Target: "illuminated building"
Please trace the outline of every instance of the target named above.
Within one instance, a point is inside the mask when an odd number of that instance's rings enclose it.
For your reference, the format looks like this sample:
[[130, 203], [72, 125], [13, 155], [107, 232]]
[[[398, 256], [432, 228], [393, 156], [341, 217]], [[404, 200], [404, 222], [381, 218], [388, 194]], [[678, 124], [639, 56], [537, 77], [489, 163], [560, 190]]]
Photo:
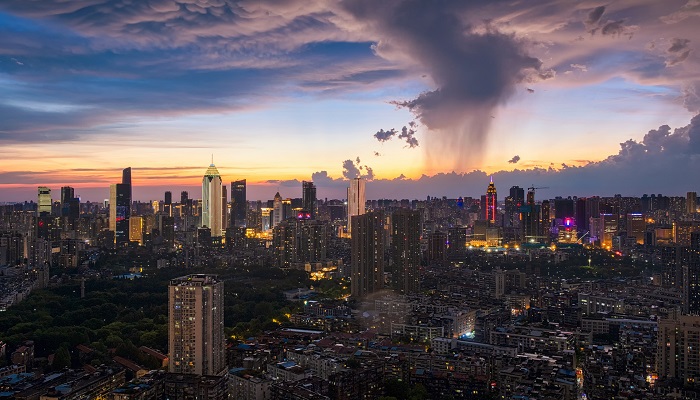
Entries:
[[540, 209], [541, 215], [540, 217], [541, 235], [544, 241], [548, 243], [551, 239], [551, 230], [552, 226], [551, 215], [551, 209], [549, 200], [544, 200], [541, 204]]
[[351, 239], [351, 292], [353, 297], [360, 298], [383, 289], [384, 275], [385, 225], [384, 214], [381, 210], [350, 217], [350, 224], [353, 233]]
[[643, 214], [639, 213], [628, 213], [626, 217], [626, 229], [628, 238], [634, 238], [637, 244], [644, 244], [645, 235], [646, 231], [646, 220]]
[[210, 228], [212, 237], [222, 237], [222, 206], [221, 202], [222, 196], [222, 181], [218, 171], [213, 162], [206, 171], [202, 180], [202, 215], [201, 226]]
[[171, 280], [169, 286], [169, 372], [174, 373], [205, 375], [219, 375], [226, 369], [225, 358], [225, 349], [226, 339], [224, 335], [224, 283], [215, 276], [198, 274], [185, 276]]
[[564, 218], [562, 225], [559, 226], [558, 233], [558, 243], [575, 243], [578, 241], [578, 237], [577, 226], [573, 218]]
[[279, 192], [277, 192], [274, 197], [273, 201], [272, 214], [272, 223], [271, 228], [275, 227], [284, 220], [284, 212], [283, 201], [281, 196]]
[[693, 214], [697, 212], [697, 193], [695, 192], [687, 192], [686, 201], [686, 213], [691, 214]]
[[497, 191], [493, 181], [493, 177], [492, 176], [490, 182], [487, 188], [487, 192], [485, 197], [484, 212], [484, 219], [492, 223], [496, 223], [497, 199]]
[[362, 215], [365, 213], [365, 204], [366, 200], [365, 185], [365, 180], [362, 178], [355, 178], [350, 180], [350, 185], [347, 191], [348, 210], [347, 214], [348, 224], [347, 223], [348, 233], [351, 233], [352, 227], [351, 220], [353, 216]]
[[228, 228], [229, 223], [230, 219], [228, 209], [228, 192], [226, 186], [222, 186], [221, 199], [222, 231]]
[[698, 357], [698, 349], [700, 349], [700, 316], [682, 315], [674, 319], [661, 319], [658, 323], [656, 370], [660, 378], [676, 378], [688, 382], [693, 382], [700, 374], [700, 357]]
[[130, 230], [129, 237], [130, 241], [139, 243], [139, 245], [143, 245], [143, 218], [139, 216], [132, 216], [130, 219]]
[[453, 260], [457, 260], [462, 258], [466, 256], [467, 244], [467, 227], [452, 227], [448, 229], [448, 235], [447, 240], [448, 244], [447, 253], [448, 259]]
[[700, 222], [696, 221], [673, 221], [673, 233], [674, 241], [677, 245], [682, 246], [690, 246], [691, 233], [694, 232], [700, 231]]
[[535, 204], [535, 192], [533, 187], [527, 193], [526, 203], [520, 208], [523, 235], [522, 235], [525, 242], [539, 242], [541, 238], [540, 223], [540, 206]]
[[395, 289], [402, 294], [409, 294], [416, 293], [419, 288], [419, 270], [421, 258], [420, 240], [421, 230], [421, 211], [402, 208], [394, 212], [391, 219], [391, 245], [393, 280]]
[[514, 226], [519, 217], [517, 214], [520, 212], [520, 208], [524, 202], [524, 189], [518, 186], [514, 186], [510, 188], [509, 195], [505, 200], [505, 222], [507, 226]]
[[327, 257], [328, 227], [326, 222], [308, 219], [306, 213], [300, 213], [298, 218], [290, 218], [283, 221], [273, 229], [273, 248], [277, 265], [279, 268], [289, 268], [296, 264], [315, 263], [325, 261]]
[[110, 230], [114, 232], [114, 241], [117, 246], [122, 246], [129, 243], [131, 205], [130, 197], [131, 191], [131, 184], [114, 184], [110, 185]]
[[574, 201], [570, 198], [563, 198], [559, 197], [554, 199], [554, 211], [555, 219], [563, 220], [567, 218], [575, 218], [575, 207]]
[[247, 208], [246, 185], [246, 179], [231, 182], [231, 226], [236, 227], [246, 227]]
[[37, 215], [50, 215], [52, 211], [51, 189], [47, 187], [41, 186], [38, 189], [38, 202]]
[[302, 210], [306, 213], [310, 213], [310, 219], [316, 219], [317, 210], [316, 201], [316, 187], [313, 182], [309, 181], [302, 181]]

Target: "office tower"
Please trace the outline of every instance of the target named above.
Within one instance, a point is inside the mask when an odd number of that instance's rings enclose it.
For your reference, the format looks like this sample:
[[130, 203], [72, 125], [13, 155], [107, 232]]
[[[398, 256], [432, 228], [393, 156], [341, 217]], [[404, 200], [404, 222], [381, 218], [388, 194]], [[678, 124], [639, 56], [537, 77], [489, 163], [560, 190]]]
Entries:
[[181, 208], [181, 215], [183, 216], [187, 216], [191, 215], [191, 204], [189, 199], [189, 195], [187, 191], [182, 191], [181, 194], [180, 204]]
[[224, 283], [214, 275], [196, 274], [182, 277], [171, 280], [169, 286], [169, 372], [174, 373], [205, 375], [220, 375], [225, 369], [225, 345], [226, 339], [224, 335]]
[[541, 237], [540, 232], [540, 206], [535, 204], [535, 192], [533, 188], [527, 191], [526, 203], [521, 208], [521, 216], [523, 236], [524, 241], [533, 243], [540, 241]]
[[421, 212], [416, 210], [403, 209], [399, 209], [392, 214], [391, 247], [394, 288], [402, 294], [409, 294], [416, 293], [419, 288], [419, 270], [421, 258], [420, 242], [421, 230]]
[[509, 191], [509, 196], [505, 200], [505, 224], [508, 226], [514, 226], [515, 222], [518, 218], [516, 214], [520, 212], [520, 208], [524, 202], [524, 190], [518, 186], [512, 186]]
[[575, 203], [575, 220], [579, 231], [583, 233], [589, 230], [589, 218], [586, 213], [586, 198], [578, 198]]
[[493, 176], [492, 176], [489, 184], [487, 190], [485, 198], [484, 219], [492, 223], [496, 223], [497, 197], [497, 191], [493, 181]]
[[280, 222], [284, 220], [283, 202], [280, 194], [277, 192], [274, 197], [273, 201], [272, 210], [272, 215], [271, 228], [276, 227]]
[[228, 211], [228, 192], [226, 186], [222, 186], [221, 206], [222, 218], [222, 230], [227, 229], [229, 224], [230, 219]]
[[686, 213], [691, 214], [693, 214], [697, 212], [697, 193], [695, 192], [687, 192], [686, 201]]
[[644, 244], [644, 238], [646, 231], [646, 220], [643, 214], [639, 213], [628, 213], [626, 216], [626, 229], [628, 238], [634, 238], [637, 244]]
[[236, 227], [246, 227], [247, 208], [246, 185], [246, 179], [231, 182], [231, 226]]
[[130, 229], [129, 238], [131, 242], [137, 242], [141, 245], [143, 245], [143, 218], [139, 216], [132, 216], [130, 219]]
[[385, 226], [384, 215], [383, 211], [375, 211], [350, 217], [350, 223], [353, 234], [351, 240], [351, 293], [353, 297], [360, 298], [383, 289], [384, 275]]
[[169, 216], [172, 216], [172, 194], [170, 191], [166, 191], [164, 197], [164, 213]]
[[110, 231], [114, 231], [114, 241], [117, 246], [122, 246], [129, 243], [130, 223], [130, 208], [131, 204], [130, 199], [131, 185], [127, 184], [112, 184], [110, 187], [110, 217], [109, 221], [110, 227]]
[[210, 229], [212, 237], [222, 237], [222, 207], [221, 203], [222, 195], [222, 180], [217, 169], [212, 162], [206, 171], [202, 180], [202, 219], [201, 225]]
[[38, 202], [37, 215], [50, 215], [52, 210], [51, 189], [47, 187], [41, 186], [38, 189]]
[[357, 215], [363, 215], [365, 212], [366, 195], [365, 190], [365, 180], [362, 178], [355, 178], [350, 180], [350, 185], [347, 191], [347, 195], [348, 209], [347, 214], [348, 224], [347, 222], [348, 233], [351, 233], [352, 229], [351, 218]]
[[700, 349], [700, 316], [683, 315], [673, 319], [661, 319], [658, 324], [656, 368], [659, 378], [675, 378], [685, 382], [690, 382], [700, 375], [700, 357], [698, 357], [698, 349]]
[[75, 197], [74, 194], [74, 188], [73, 188], [69, 186], [64, 186], [66, 187], [61, 187], [61, 204], [65, 204], [67, 203]]
[[310, 214], [310, 219], [316, 219], [317, 210], [316, 201], [316, 187], [313, 182], [307, 181], [302, 181], [302, 208], [303, 212]]
[[127, 200], [129, 208], [129, 216], [131, 213], [131, 209], [133, 198], [133, 189], [132, 182], [131, 167], [128, 167], [122, 170], [122, 185], [128, 185], [128, 198]]

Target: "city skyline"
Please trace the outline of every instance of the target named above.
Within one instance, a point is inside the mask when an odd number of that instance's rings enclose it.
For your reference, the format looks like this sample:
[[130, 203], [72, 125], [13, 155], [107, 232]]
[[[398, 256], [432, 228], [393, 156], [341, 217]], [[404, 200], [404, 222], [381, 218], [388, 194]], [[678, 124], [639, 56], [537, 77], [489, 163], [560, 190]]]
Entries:
[[279, 6], [264, 2], [192, 2], [161, 0], [130, 6], [114, 0], [81, 0], [69, 3], [54, 1], [7, 1], [0, 5], [0, 144], [0, 202], [34, 200], [37, 186], [72, 186], [83, 200], [99, 201], [109, 197], [109, 185], [118, 181], [122, 168], [133, 168], [133, 200], [161, 199], [165, 191], [198, 193], [197, 185], [212, 153], [224, 182], [246, 179], [249, 199], [271, 199], [278, 190], [285, 198], [300, 193], [301, 181], [313, 181], [320, 198], [342, 198], [351, 177], [367, 177], [367, 198], [423, 198], [427, 196], [478, 196], [491, 174], [501, 191], [513, 186], [549, 186], [547, 196], [663, 193], [674, 196], [697, 190], [698, 180], [681, 172], [700, 168], [700, 78], [697, 74], [700, 58], [695, 50], [699, 12], [696, 1], [629, 0], [609, 4], [593, 1], [569, 2], [558, 0], [516, 3], [444, 1], [434, 4], [393, 0], [379, 4], [362, 0], [333, 2], [291, 0]]

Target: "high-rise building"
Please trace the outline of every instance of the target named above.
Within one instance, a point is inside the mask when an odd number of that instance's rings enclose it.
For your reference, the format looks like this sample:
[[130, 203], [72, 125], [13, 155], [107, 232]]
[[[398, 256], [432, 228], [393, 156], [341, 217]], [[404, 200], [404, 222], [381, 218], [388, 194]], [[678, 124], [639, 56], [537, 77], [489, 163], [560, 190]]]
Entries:
[[391, 234], [391, 245], [392, 265], [394, 288], [402, 294], [409, 294], [416, 293], [419, 288], [419, 270], [421, 258], [420, 240], [421, 232], [421, 212], [417, 210], [399, 209], [393, 213], [391, 220], [392, 227]]
[[284, 220], [284, 212], [283, 201], [281, 196], [279, 192], [277, 192], [274, 197], [273, 202], [272, 213], [272, 217], [271, 228], [275, 227]]
[[181, 215], [184, 216], [188, 216], [192, 214], [191, 211], [191, 200], [190, 202], [188, 191], [182, 191], [181, 194], [180, 204], [181, 210]]
[[492, 223], [496, 223], [497, 199], [497, 191], [493, 181], [493, 176], [492, 176], [486, 192], [484, 208], [484, 219]]
[[238, 227], [245, 227], [246, 225], [247, 206], [246, 189], [246, 179], [231, 182], [231, 226]]
[[121, 246], [128, 244], [130, 231], [130, 208], [131, 204], [130, 199], [131, 185], [125, 184], [112, 184], [110, 187], [110, 217], [109, 222], [110, 226], [110, 230], [114, 232], [115, 244]]
[[221, 203], [222, 195], [222, 180], [217, 169], [212, 162], [206, 171], [202, 180], [202, 218], [201, 225], [210, 229], [212, 237], [222, 237], [222, 207]]
[[700, 375], [700, 357], [698, 357], [698, 349], [700, 349], [700, 316], [682, 315], [674, 319], [661, 319], [658, 324], [656, 368], [659, 378], [676, 378], [686, 382], [694, 380]]
[[691, 235], [690, 247], [683, 248], [685, 262], [683, 274], [683, 295], [684, 293], [683, 309], [685, 314], [700, 315], [700, 232], [693, 232]]
[[643, 214], [639, 213], [628, 213], [626, 216], [626, 230], [628, 238], [634, 238], [637, 244], [644, 244], [645, 235], [646, 231], [646, 220]]
[[38, 189], [38, 202], [37, 215], [50, 215], [52, 211], [52, 206], [51, 189], [41, 185]]
[[131, 214], [131, 209], [133, 198], [132, 174], [132, 172], [131, 167], [128, 167], [122, 170], [122, 182], [120, 182], [124, 185], [128, 185], [128, 198], [129, 214]]
[[521, 208], [522, 235], [524, 242], [539, 242], [541, 239], [540, 206], [535, 203], [535, 192], [533, 187], [527, 193], [526, 202]]
[[505, 225], [510, 227], [514, 226], [517, 219], [519, 219], [518, 215], [516, 215], [520, 212], [520, 208], [524, 203], [524, 189], [517, 186], [512, 186], [509, 191], [509, 196], [505, 200]]
[[172, 216], [172, 194], [170, 191], [166, 191], [164, 197], [164, 213], [169, 216]]
[[74, 188], [73, 188], [69, 186], [63, 186], [65, 187], [61, 187], [61, 204], [65, 204], [69, 202], [75, 197], [74, 194]]
[[351, 233], [352, 229], [351, 220], [353, 216], [365, 214], [365, 204], [366, 200], [365, 185], [365, 180], [362, 178], [355, 178], [350, 180], [350, 185], [347, 191], [347, 195], [348, 209], [347, 214], [348, 224], [347, 222], [348, 233]]
[[693, 214], [697, 212], [697, 193], [695, 192], [687, 192], [686, 201], [686, 212], [689, 214]]
[[225, 371], [225, 349], [226, 339], [224, 333], [224, 283], [214, 275], [197, 274], [182, 277], [171, 280], [169, 286], [169, 372], [174, 373], [205, 375], [219, 375]]
[[228, 229], [230, 219], [228, 211], [228, 192], [226, 186], [222, 186], [221, 206], [222, 218], [222, 230]]
[[384, 213], [380, 210], [359, 215], [355, 215], [350, 218], [350, 223], [353, 234], [351, 240], [351, 293], [353, 297], [360, 298], [384, 288], [384, 272], [385, 228]]
[[317, 210], [316, 199], [316, 187], [313, 182], [309, 181], [302, 181], [302, 211], [309, 214], [310, 219], [316, 219]]
[[130, 219], [130, 230], [129, 237], [130, 241], [139, 243], [139, 245], [143, 245], [143, 218], [140, 216], [132, 216]]

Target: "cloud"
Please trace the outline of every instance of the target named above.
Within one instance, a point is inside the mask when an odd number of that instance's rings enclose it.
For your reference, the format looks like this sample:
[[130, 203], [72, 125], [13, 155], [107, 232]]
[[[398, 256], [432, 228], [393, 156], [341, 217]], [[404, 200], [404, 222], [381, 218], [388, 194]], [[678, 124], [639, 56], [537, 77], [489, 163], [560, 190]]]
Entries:
[[690, 41], [689, 39], [673, 38], [671, 41], [671, 46], [667, 50], [668, 58], [666, 62], [666, 66], [674, 66], [686, 60], [692, 51], [689, 47]]
[[372, 181], [374, 178], [374, 172], [372, 168], [366, 165], [362, 165], [359, 156], [354, 161], [350, 159], [344, 161], [342, 165], [343, 169], [342, 175], [346, 179], [352, 179], [360, 177], [364, 178], [369, 181]]
[[383, 142], [390, 140], [390, 139], [398, 133], [397, 132], [394, 128], [385, 131], [381, 129], [373, 135], [378, 141]]
[[598, 6], [590, 11], [587, 16], [586, 20], [584, 21], [586, 25], [592, 25], [597, 24], [600, 20], [605, 11], [606, 7], [604, 6]]
[[509, 163], [515, 164], [519, 162], [521, 158], [520, 157], [519, 155], [515, 155], [515, 156], [511, 158], [508, 162]]
[[[419, 143], [415, 137], [417, 125], [415, 121], [411, 121], [407, 126], [402, 127], [400, 134], [395, 128], [385, 130], [381, 129], [373, 135], [380, 142], [385, 142], [391, 140], [395, 135], [398, 139], [406, 141], [406, 146], [404, 147], [413, 148], [418, 147]], [[379, 156], [379, 153], [375, 152], [375, 155]]]
[[376, 32], [378, 40], [374, 48], [377, 55], [425, 72], [433, 83], [433, 88], [412, 99], [394, 101], [393, 104], [411, 111], [421, 123], [432, 132], [426, 142], [429, 160], [449, 160], [456, 166], [460, 165], [464, 156], [462, 149], [469, 143], [471, 147], [479, 148], [484, 142], [491, 124], [492, 110], [503, 104], [514, 94], [516, 85], [521, 82], [548, 79], [554, 75], [553, 71], [543, 68], [541, 60], [528, 54], [526, 41], [512, 34], [502, 32], [480, 20], [472, 21], [466, 20], [472, 8], [483, 5], [479, 2], [445, 1], [436, 6], [432, 3], [391, 0], [379, 2], [368, 0], [349, 0], [341, 3], [359, 24]]
[[668, 15], [661, 17], [662, 21], [669, 24], [674, 24], [682, 21], [688, 18], [692, 17], [696, 17], [700, 16], [700, 0], [689, 0], [685, 5], [678, 10]]

